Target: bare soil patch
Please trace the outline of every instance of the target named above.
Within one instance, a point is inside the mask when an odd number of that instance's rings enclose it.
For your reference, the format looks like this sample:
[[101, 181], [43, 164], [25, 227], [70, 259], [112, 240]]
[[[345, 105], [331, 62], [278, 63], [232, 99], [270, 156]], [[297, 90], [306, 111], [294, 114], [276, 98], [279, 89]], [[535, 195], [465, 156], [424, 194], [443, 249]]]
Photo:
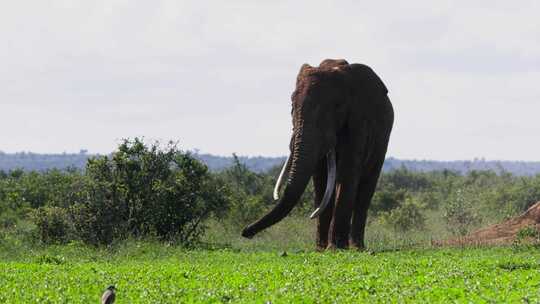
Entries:
[[538, 231], [540, 231], [540, 202], [537, 202], [528, 209], [527, 211], [520, 215], [498, 224], [492, 225], [473, 232], [463, 237], [439, 241], [434, 241], [433, 244], [440, 246], [447, 245], [451, 246], [468, 245], [498, 245], [511, 244], [515, 239], [518, 232], [522, 229], [529, 227], [534, 228]]

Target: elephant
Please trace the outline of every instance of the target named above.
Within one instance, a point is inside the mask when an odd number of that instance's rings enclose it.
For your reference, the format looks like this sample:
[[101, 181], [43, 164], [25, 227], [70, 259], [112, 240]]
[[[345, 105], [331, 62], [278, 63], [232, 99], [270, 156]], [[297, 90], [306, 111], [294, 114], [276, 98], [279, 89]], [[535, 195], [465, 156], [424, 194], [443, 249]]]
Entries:
[[325, 59], [317, 68], [306, 64], [302, 65], [296, 80], [296, 87], [291, 97], [293, 130], [289, 146], [290, 152], [277, 181], [273, 197], [279, 200], [279, 190], [285, 174], [287, 175], [282, 198], [267, 214], [243, 229], [242, 236], [249, 238], [280, 221], [293, 209], [312, 177], [315, 193], [314, 203], [316, 208], [310, 218], [317, 218], [316, 246], [318, 250], [351, 248], [365, 249], [364, 236], [368, 209], [371, 202], [384, 161], [394, 120], [394, 112], [386, 86], [369, 66], [362, 64], [349, 64], [345, 59]]

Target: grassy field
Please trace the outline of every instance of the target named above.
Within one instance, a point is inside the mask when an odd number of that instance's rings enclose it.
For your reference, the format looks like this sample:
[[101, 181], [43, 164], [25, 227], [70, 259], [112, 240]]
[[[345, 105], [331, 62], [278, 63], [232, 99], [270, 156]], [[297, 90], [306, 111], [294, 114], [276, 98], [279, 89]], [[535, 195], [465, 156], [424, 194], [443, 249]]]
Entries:
[[540, 251], [533, 247], [453, 248], [440, 249], [430, 248], [372, 252], [368, 253], [345, 251], [320, 253], [292, 248], [286, 253], [270, 249], [257, 250], [225, 249], [190, 250], [148, 242], [132, 242], [109, 249], [92, 249], [76, 243], [28, 250], [14, 254], [8, 250], [0, 253], [0, 303], [98, 303], [100, 295], [109, 284], [117, 286], [117, 303], [326, 303], [451, 302], [508, 303], [540, 301]]
[[[118, 288], [118, 303], [385, 303], [425, 302], [492, 303], [540, 302], [540, 237], [533, 227], [522, 227], [514, 243], [506, 247], [433, 248], [433, 240], [447, 240], [520, 214], [540, 196], [540, 177], [515, 177], [503, 172], [474, 172], [464, 175], [448, 172], [421, 173], [398, 170], [383, 175], [368, 218], [367, 241], [368, 252], [338, 251], [319, 253], [313, 251], [315, 222], [306, 216], [312, 211], [309, 188], [302, 202], [286, 219], [249, 240], [239, 237], [242, 227], [259, 216], [274, 203], [271, 197], [276, 172], [260, 175], [250, 172], [238, 163], [230, 170], [208, 175], [194, 162], [186, 161], [185, 177], [151, 170], [177, 167], [168, 165], [156, 150], [140, 156], [141, 147], [134, 149], [124, 145], [110, 161], [93, 162], [84, 175], [77, 172], [20, 173], [0, 174], [0, 303], [97, 303], [105, 288], [112, 284]], [[196, 223], [206, 226], [201, 240], [190, 233]], [[149, 182], [154, 176], [175, 176], [174, 180]], [[209, 218], [202, 216], [211, 205], [217, 212]], [[100, 241], [107, 245], [97, 248], [84, 245]], [[199, 168], [201, 178], [193, 178], [195, 166]], [[176, 227], [192, 216], [189, 226]], [[132, 177], [146, 181], [137, 186]], [[113, 200], [110, 193], [124, 193]], [[133, 165], [134, 160], [140, 160], [143, 164]], [[165, 238], [179, 243], [165, 243]]]

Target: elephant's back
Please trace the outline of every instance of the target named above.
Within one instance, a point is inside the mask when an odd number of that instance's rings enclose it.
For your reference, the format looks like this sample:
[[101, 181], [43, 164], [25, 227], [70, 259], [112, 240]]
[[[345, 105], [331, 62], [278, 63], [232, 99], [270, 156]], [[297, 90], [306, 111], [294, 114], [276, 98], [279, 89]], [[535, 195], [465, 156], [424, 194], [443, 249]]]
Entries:
[[387, 94], [388, 90], [386, 86], [377, 74], [373, 70], [372, 68], [364, 64], [355, 63], [349, 65], [350, 70], [355, 80], [356, 84], [362, 92], [364, 94]]

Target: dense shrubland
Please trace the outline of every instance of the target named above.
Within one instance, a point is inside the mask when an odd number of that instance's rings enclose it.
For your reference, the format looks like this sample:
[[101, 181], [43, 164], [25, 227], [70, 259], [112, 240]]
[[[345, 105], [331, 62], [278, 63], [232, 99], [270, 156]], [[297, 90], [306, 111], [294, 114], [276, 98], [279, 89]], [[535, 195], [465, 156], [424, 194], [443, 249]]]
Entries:
[[91, 244], [109, 244], [115, 240], [133, 237], [154, 237], [163, 240], [189, 244], [198, 240], [204, 231], [205, 222], [211, 215], [221, 215], [228, 206], [229, 198], [227, 187], [208, 171], [206, 167], [188, 154], [179, 150], [172, 143], [163, 148], [156, 144], [149, 146], [138, 140], [123, 142], [112, 155], [89, 159], [84, 173], [75, 170], [65, 171], [51, 170], [43, 173], [15, 171], [2, 174], [0, 181], [0, 222], [5, 230], [17, 229], [18, 224], [30, 224], [35, 226], [34, 236], [43, 243], [61, 243], [73, 240], [78, 240]]
[[[25, 242], [58, 243], [77, 241], [95, 245], [106, 244], [128, 238], [151, 238], [185, 245], [198, 243], [208, 227], [207, 234], [213, 234], [213, 240], [224, 239], [226, 235], [237, 235], [242, 226], [260, 216], [273, 205], [272, 192], [279, 166], [261, 174], [251, 171], [234, 155], [233, 166], [217, 172], [212, 172], [190, 154], [182, 151], [172, 144], [161, 146], [157, 143], [148, 145], [137, 139], [124, 141], [112, 155], [90, 158], [84, 171], [74, 169], [37, 172], [26, 172], [19, 170], [0, 172], [0, 240], [15, 236]], [[521, 212], [540, 199], [540, 176], [518, 177], [506, 172], [472, 171], [465, 175], [446, 170], [423, 173], [409, 171], [403, 167], [382, 175], [370, 209], [369, 226], [384, 229], [394, 234], [410, 234], [463, 235], [475, 228], [498, 221]], [[313, 189], [311, 183], [289, 219], [282, 224], [291, 227], [305, 226], [308, 222], [305, 218], [312, 209]], [[301, 224], [294, 223], [294, 218], [301, 219]]]

